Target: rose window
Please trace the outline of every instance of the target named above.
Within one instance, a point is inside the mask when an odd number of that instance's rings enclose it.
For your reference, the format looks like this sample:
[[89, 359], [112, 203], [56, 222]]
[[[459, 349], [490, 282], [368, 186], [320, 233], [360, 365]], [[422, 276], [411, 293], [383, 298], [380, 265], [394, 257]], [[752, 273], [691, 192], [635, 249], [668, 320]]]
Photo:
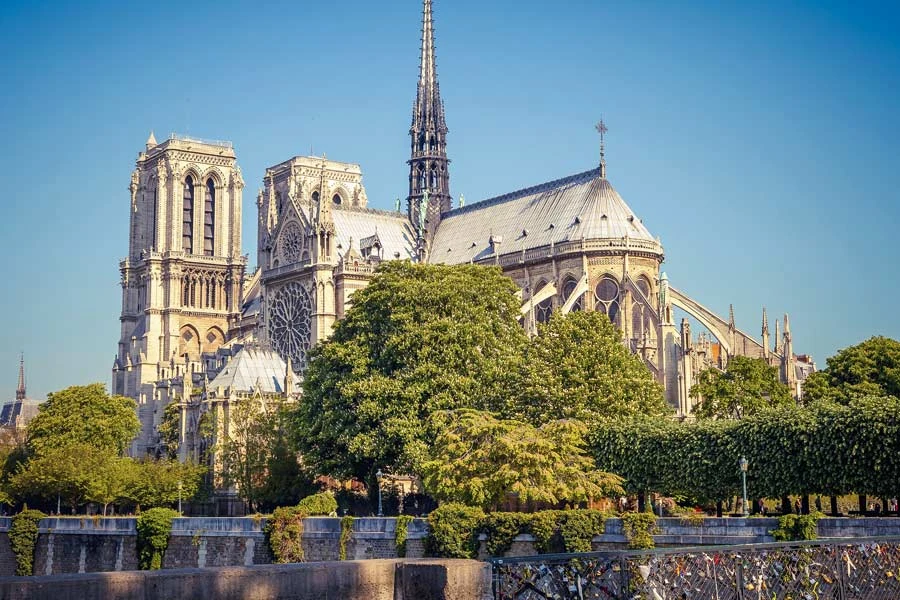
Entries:
[[294, 369], [299, 372], [306, 364], [307, 353], [310, 348], [312, 304], [309, 292], [299, 283], [292, 282], [279, 289], [270, 304], [268, 328], [270, 340], [275, 351], [285, 359], [290, 358]]
[[298, 225], [294, 222], [289, 222], [281, 236], [281, 254], [285, 263], [293, 263], [298, 261], [301, 257], [303, 246], [303, 234]]

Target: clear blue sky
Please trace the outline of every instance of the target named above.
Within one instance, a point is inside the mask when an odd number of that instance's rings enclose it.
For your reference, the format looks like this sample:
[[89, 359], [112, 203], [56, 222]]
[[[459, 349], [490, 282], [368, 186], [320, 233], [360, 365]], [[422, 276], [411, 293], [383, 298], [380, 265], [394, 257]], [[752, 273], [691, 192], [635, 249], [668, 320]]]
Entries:
[[[763, 304], [772, 316], [790, 312], [797, 352], [811, 352], [820, 364], [837, 350], [879, 333], [900, 339], [900, 246], [897, 172], [900, 167], [900, 20], [896, 4], [859, 2], [636, 2], [496, 0], [435, 0], [438, 69], [447, 112], [453, 193], [472, 201], [591, 168], [597, 161], [597, 137], [592, 126], [602, 113], [608, 123], [609, 178], [666, 249], [666, 270], [673, 284], [723, 315], [733, 301], [739, 328], [758, 334]], [[362, 165], [371, 205], [388, 209], [406, 190], [407, 133], [417, 74], [420, 15], [419, 0], [321, 2], [33, 3], [19, 0], [0, 8], [0, 174], [4, 211], [0, 226], [3, 332], [0, 348], [0, 396], [13, 397], [20, 349], [26, 353], [30, 397], [40, 397], [63, 386], [108, 380], [117, 342], [120, 305], [118, 261], [126, 254], [130, 171], [150, 129], [162, 138], [173, 132], [233, 141], [247, 184], [244, 201], [244, 247], [255, 263], [255, 193], [267, 166], [310, 151]]]

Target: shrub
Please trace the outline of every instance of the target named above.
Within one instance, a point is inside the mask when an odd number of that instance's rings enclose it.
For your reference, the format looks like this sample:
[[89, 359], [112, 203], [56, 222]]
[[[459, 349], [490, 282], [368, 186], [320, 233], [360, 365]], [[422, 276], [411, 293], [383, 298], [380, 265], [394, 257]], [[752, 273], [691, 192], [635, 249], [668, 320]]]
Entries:
[[172, 521], [178, 515], [177, 511], [166, 508], [153, 508], [143, 512], [138, 516], [136, 525], [137, 533], [137, 547], [139, 567], [142, 570], [157, 570], [161, 568], [165, 552], [168, 545]]
[[327, 491], [318, 493], [305, 497], [298, 503], [297, 508], [301, 509], [307, 516], [326, 516], [336, 514], [338, 506], [334, 493]]
[[487, 535], [486, 548], [489, 556], [502, 556], [511, 548], [514, 538], [521, 533], [528, 523], [529, 515], [520, 513], [499, 512], [489, 514], [483, 519], [479, 531]]
[[341, 529], [339, 545], [339, 560], [344, 561], [347, 554], [346, 549], [347, 543], [351, 537], [354, 518], [351, 516], [344, 516], [341, 520]]
[[441, 506], [431, 512], [428, 519], [430, 532], [426, 541], [428, 553], [432, 556], [448, 558], [473, 558], [477, 555], [478, 543], [477, 537], [479, 525], [484, 518], [484, 512], [479, 508], [471, 507], [456, 503], [449, 503]]
[[560, 533], [566, 552], [590, 552], [592, 548], [591, 543], [594, 536], [603, 533], [607, 515], [600, 511], [591, 509], [565, 511], [560, 514]]
[[654, 548], [655, 544], [652, 535], [656, 530], [656, 516], [652, 513], [642, 512], [640, 513], [626, 513], [621, 516], [625, 536], [630, 548], [635, 549], [647, 549]]
[[527, 529], [535, 537], [535, 546], [536, 550], [539, 554], [548, 553], [556, 553], [564, 551], [565, 545], [560, 534], [559, 521], [559, 511], [549, 510], [532, 513], [527, 521]]
[[29, 576], [33, 574], [34, 553], [39, 533], [39, 521], [47, 516], [39, 510], [28, 509], [26, 504], [20, 513], [14, 516], [8, 533], [10, 544], [16, 560], [16, 569], [15, 574], [19, 576]]
[[409, 515], [399, 515], [396, 520], [395, 541], [397, 556], [401, 558], [406, 557], [407, 547], [408, 527], [410, 522], [414, 521], [414, 517]]
[[817, 538], [817, 521], [822, 517], [822, 513], [814, 513], [805, 515], [785, 514], [779, 518], [779, 524], [777, 528], [770, 531], [776, 541], [787, 541], [810, 540]]
[[264, 532], [275, 563], [287, 563], [304, 562], [304, 553], [302, 545], [303, 519], [308, 515], [301, 507], [283, 507], [275, 510], [271, 518], [267, 520]]

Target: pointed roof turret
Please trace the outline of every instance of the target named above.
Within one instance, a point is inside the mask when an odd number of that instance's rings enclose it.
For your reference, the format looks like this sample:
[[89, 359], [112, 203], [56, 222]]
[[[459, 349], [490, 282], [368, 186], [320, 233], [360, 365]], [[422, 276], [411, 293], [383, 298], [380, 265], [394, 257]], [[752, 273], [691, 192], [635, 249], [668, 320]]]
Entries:
[[732, 330], [736, 328], [733, 304], [729, 304], [729, 329], [733, 329]]
[[151, 130], [149, 134], [148, 138], [146, 142], [146, 149], [149, 150], [157, 146], [158, 144], [153, 131]]
[[16, 400], [24, 400], [26, 397], [25, 372], [24, 371], [24, 354], [20, 354], [20, 364], [18, 378], [18, 383], [16, 393]]
[[767, 335], [769, 332], [767, 313], [766, 307], [764, 305], [762, 315], [762, 334]]

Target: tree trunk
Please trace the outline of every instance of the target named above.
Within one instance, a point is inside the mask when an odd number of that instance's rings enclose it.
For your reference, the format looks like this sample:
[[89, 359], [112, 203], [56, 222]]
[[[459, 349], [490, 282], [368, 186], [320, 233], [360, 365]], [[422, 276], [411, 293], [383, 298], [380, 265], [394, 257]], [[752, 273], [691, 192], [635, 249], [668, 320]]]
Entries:
[[104, 518], [105, 517], [107, 516], [107, 511], [108, 503], [104, 503], [103, 506], [103, 510], [102, 514]]
[[716, 517], [721, 518], [723, 515], [723, 502], [720, 500], [716, 502]]
[[802, 495], [801, 504], [801, 514], [810, 514], [810, 500], [809, 495]]
[[646, 510], [645, 494], [642, 492], [637, 495], [638, 507], [638, 513], [642, 513]]
[[785, 515], [790, 514], [793, 512], [789, 496], [782, 496], [781, 501], [781, 512]]
[[832, 495], [830, 498], [831, 512], [832, 516], [836, 517], [839, 516], [838, 507], [837, 496]]
[[867, 496], [864, 494], [858, 494], [858, 506], [860, 515], [863, 516], [865, 515], [868, 509], [867, 504]]

